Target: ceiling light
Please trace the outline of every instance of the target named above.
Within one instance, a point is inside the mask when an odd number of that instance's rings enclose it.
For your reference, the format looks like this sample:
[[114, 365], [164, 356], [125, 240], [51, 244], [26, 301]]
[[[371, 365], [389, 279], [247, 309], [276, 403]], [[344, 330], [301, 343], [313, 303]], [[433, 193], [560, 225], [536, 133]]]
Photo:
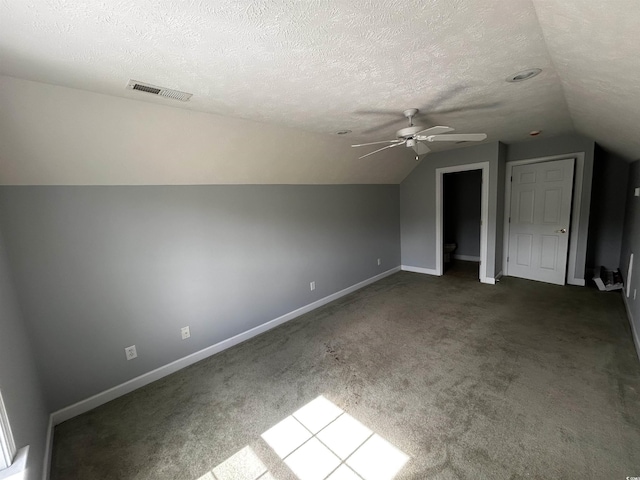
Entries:
[[543, 132], [540, 130], [534, 130], [529, 133], [530, 136], [537, 136], [541, 134]]
[[524, 81], [533, 78], [543, 71], [539, 68], [531, 68], [533, 69], [528, 69], [517, 73], [510, 76], [505, 80], [508, 82], [512, 82], [512, 83]]
[[341, 130], [335, 133], [338, 135], [344, 135], [348, 134], [352, 132], [351, 130]]

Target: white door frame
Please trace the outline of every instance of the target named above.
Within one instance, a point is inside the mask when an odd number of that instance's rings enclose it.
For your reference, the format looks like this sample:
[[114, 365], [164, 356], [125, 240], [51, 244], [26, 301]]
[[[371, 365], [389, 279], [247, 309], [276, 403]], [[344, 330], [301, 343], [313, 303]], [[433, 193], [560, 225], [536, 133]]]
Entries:
[[439, 276], [443, 275], [444, 268], [443, 253], [443, 234], [444, 230], [443, 223], [444, 218], [443, 209], [443, 182], [444, 174], [466, 171], [477, 170], [482, 170], [481, 215], [480, 252], [480, 269], [479, 278], [481, 283], [494, 283], [493, 279], [489, 280], [486, 273], [487, 269], [488, 229], [489, 170], [489, 162], [480, 162], [476, 163], [437, 168], [436, 171], [436, 269], [435, 274]]
[[503, 250], [503, 266], [502, 271], [504, 276], [509, 276], [507, 259], [509, 255], [509, 220], [511, 212], [511, 184], [512, 170], [514, 166], [536, 163], [540, 163], [558, 160], [574, 159], [574, 179], [572, 197], [571, 224], [567, 268], [566, 273], [566, 283], [571, 285], [584, 286], [586, 281], [575, 277], [575, 270], [577, 259], [578, 242], [580, 219], [580, 213], [582, 202], [582, 189], [584, 173], [584, 169], [585, 155], [583, 151], [569, 154], [512, 161], [506, 163], [505, 188], [505, 200]]

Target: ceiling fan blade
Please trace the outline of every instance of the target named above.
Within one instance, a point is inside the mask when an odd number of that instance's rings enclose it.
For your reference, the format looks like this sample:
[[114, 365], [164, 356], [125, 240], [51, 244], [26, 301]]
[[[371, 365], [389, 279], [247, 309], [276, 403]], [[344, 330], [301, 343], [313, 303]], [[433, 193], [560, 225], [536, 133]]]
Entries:
[[429, 142], [452, 141], [481, 141], [486, 139], [487, 135], [483, 133], [478, 133], [476, 134], [458, 134], [432, 135], [428, 136], [425, 140]]
[[417, 155], [423, 155], [429, 153], [431, 150], [423, 143], [419, 141], [418, 141], [413, 148]]
[[455, 130], [454, 128], [445, 126], [434, 126], [421, 131], [416, 134], [416, 139], [421, 140], [425, 140], [427, 136], [440, 134], [450, 132]]
[[388, 143], [399, 143], [403, 141], [396, 139], [392, 140], [389, 140], [373, 142], [361, 144], [356, 144], [350, 146], [352, 147], [359, 147], [372, 145]]
[[374, 151], [364, 155], [358, 158], [360, 159], [364, 158], [384, 150], [390, 148], [391, 148], [402, 145], [407, 142], [406, 141], [406, 140], [399, 143], [398, 143], [391, 145], [386, 146]]

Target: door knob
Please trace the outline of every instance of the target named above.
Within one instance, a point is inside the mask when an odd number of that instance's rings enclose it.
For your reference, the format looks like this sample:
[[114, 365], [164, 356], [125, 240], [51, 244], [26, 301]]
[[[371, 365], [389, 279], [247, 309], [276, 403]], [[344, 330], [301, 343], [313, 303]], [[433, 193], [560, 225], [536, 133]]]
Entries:
[[567, 233], [567, 229], [566, 228], [562, 228], [562, 229], [557, 230], [554, 232], [559, 233]]

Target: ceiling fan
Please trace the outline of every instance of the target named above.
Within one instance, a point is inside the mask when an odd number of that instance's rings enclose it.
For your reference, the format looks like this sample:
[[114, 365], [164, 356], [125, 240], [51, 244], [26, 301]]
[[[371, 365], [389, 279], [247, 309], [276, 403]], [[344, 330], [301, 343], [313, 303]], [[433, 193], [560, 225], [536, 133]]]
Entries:
[[359, 147], [382, 144], [389, 144], [383, 147], [359, 157], [361, 159], [387, 149], [403, 145], [413, 149], [416, 153], [416, 158], [429, 152], [429, 147], [423, 142], [460, 142], [481, 141], [486, 139], [487, 135], [483, 133], [463, 134], [447, 134], [455, 129], [445, 126], [436, 126], [428, 128], [413, 125], [413, 118], [420, 110], [413, 108], [404, 111], [403, 114], [409, 121], [409, 126], [401, 129], [396, 132], [396, 139], [352, 145], [352, 147]]

